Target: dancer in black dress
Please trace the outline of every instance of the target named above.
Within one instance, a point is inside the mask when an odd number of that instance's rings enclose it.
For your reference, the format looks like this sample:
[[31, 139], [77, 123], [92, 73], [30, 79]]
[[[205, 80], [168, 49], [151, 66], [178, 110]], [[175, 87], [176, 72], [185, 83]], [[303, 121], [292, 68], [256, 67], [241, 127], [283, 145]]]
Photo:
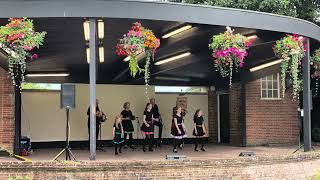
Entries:
[[[125, 102], [123, 106], [124, 110], [121, 112], [122, 118], [122, 123], [124, 131], [125, 148], [129, 145], [131, 149], [136, 149], [135, 146], [133, 146], [132, 142], [133, 138], [134, 126], [133, 128], [132, 120], [134, 120], [135, 119], [130, 109], [130, 104], [129, 102]], [[129, 136], [129, 139], [126, 138]]]
[[151, 103], [147, 103], [144, 113], [143, 119], [143, 123], [141, 127], [141, 131], [144, 133], [145, 137], [144, 143], [143, 146], [143, 150], [145, 153], [146, 149], [146, 145], [149, 145], [149, 151], [153, 151], [153, 147], [154, 131], [154, 120], [153, 115], [151, 111], [152, 107], [152, 105]]
[[205, 151], [204, 146], [204, 137], [203, 137], [206, 133], [205, 127], [204, 124], [203, 114], [202, 110], [199, 109], [195, 111], [194, 118], [194, 126], [193, 135], [196, 136], [197, 140], [196, 138], [195, 149], [193, 150], [198, 151], [200, 151], [196, 148], [198, 148], [198, 144], [201, 144], [201, 150], [204, 151]]
[[121, 149], [122, 147], [122, 143], [124, 142], [123, 137], [124, 133], [122, 125], [122, 121], [121, 116], [116, 116], [113, 128], [113, 141], [115, 148], [115, 155], [118, 155], [118, 153], [122, 153]]
[[177, 107], [176, 112], [174, 116], [172, 121], [171, 134], [174, 137], [173, 142], [173, 152], [176, 153], [177, 153], [177, 146], [180, 146], [181, 142], [182, 144], [182, 139], [187, 136], [186, 133], [186, 128], [184, 122], [182, 114], [181, 116], [182, 109], [181, 107]]

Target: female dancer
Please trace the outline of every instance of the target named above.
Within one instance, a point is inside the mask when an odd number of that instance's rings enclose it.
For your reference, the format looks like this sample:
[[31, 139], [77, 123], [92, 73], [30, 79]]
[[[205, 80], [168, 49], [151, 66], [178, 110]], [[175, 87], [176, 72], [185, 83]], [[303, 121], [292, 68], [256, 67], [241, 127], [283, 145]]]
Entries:
[[205, 127], [204, 124], [203, 113], [201, 109], [197, 109], [194, 115], [194, 126], [193, 135], [196, 136], [197, 140], [196, 138], [195, 149], [193, 150], [198, 151], [200, 151], [196, 148], [198, 148], [198, 144], [201, 143], [201, 150], [204, 151], [205, 151], [204, 146], [204, 137], [203, 137], [206, 133]]
[[118, 155], [118, 153], [122, 153], [121, 149], [122, 147], [121, 143], [122, 144], [124, 142], [123, 137], [124, 133], [121, 121], [122, 121], [121, 116], [116, 116], [113, 128], [113, 141], [115, 148], [115, 155]]
[[173, 118], [172, 123], [171, 134], [174, 138], [173, 143], [173, 152], [176, 153], [177, 153], [177, 146], [179, 146], [182, 142], [182, 140], [185, 136], [186, 138], [186, 128], [184, 122], [183, 117], [181, 113], [182, 112], [182, 108], [181, 107], [177, 107], [176, 112]]
[[[132, 144], [134, 128], [132, 122], [133, 119], [134, 121], [134, 117], [130, 109], [130, 102], [125, 102], [123, 106], [124, 110], [121, 112], [122, 118], [122, 122], [124, 133], [124, 140], [126, 141], [125, 145], [125, 149], [126, 148], [128, 144], [132, 149], [136, 149]], [[127, 136], [129, 136], [129, 139], [127, 139]]]
[[152, 105], [151, 103], [147, 103], [144, 113], [143, 119], [143, 123], [141, 127], [141, 131], [144, 133], [145, 137], [144, 143], [143, 146], [143, 150], [145, 153], [146, 149], [146, 148], [147, 143], [149, 147], [149, 151], [153, 151], [152, 145], [153, 147], [154, 131], [154, 125], [153, 121], [155, 120], [151, 111], [152, 109]]

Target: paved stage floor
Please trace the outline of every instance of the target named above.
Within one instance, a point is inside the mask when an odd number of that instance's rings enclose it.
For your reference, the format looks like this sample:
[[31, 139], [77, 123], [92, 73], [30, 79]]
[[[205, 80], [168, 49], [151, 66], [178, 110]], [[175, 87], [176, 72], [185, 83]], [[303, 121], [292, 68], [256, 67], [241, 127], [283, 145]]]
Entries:
[[[241, 152], [246, 151], [254, 151], [257, 157], [263, 157], [274, 156], [289, 155], [293, 153], [299, 146], [272, 147], [265, 147], [261, 146], [257, 147], [238, 147], [222, 145], [215, 145], [211, 144], [206, 146], [206, 151], [204, 152], [201, 151], [197, 152], [194, 151], [194, 145], [190, 144], [186, 144], [177, 154], [182, 155], [186, 155], [188, 160], [204, 160], [225, 159], [236, 158]], [[123, 149], [123, 153], [119, 155], [115, 156], [113, 147], [105, 147], [104, 151], [97, 150], [97, 161], [158, 161], [165, 160], [165, 156], [168, 154], [172, 154], [172, 146], [165, 145], [160, 148], [155, 148], [153, 152], [143, 152], [141, 147], [138, 146], [136, 150], [128, 149]], [[33, 161], [45, 161], [52, 160], [62, 149], [35, 149], [31, 155], [27, 157]], [[84, 161], [89, 160], [89, 150], [85, 150], [73, 149], [72, 151], [78, 160]], [[60, 159], [63, 160], [65, 156], [63, 154]], [[301, 153], [303, 149], [302, 149], [296, 153]], [[319, 147], [315, 147], [316, 150], [320, 149]]]

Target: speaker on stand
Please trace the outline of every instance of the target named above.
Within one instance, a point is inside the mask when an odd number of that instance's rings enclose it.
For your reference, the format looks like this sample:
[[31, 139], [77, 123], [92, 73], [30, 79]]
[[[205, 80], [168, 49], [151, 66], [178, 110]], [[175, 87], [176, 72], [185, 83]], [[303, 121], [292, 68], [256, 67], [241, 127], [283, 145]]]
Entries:
[[75, 85], [69, 84], [62, 84], [61, 87], [60, 100], [61, 104], [61, 108], [64, 108], [66, 111], [66, 144], [65, 148], [56, 155], [53, 160], [58, 160], [58, 159], [65, 151], [65, 160], [76, 160], [75, 156], [74, 155], [71, 150], [69, 142], [70, 138], [70, 134], [69, 115], [69, 111], [71, 108], [75, 108]]

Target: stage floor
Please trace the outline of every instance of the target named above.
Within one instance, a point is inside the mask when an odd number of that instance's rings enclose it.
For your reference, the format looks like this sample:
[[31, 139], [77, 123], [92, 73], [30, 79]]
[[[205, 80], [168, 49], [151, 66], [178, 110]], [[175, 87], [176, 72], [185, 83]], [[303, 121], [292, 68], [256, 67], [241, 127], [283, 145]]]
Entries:
[[[182, 155], [186, 155], [187, 160], [203, 160], [226, 159], [230, 159], [237, 158], [241, 152], [246, 151], [254, 151], [257, 157], [265, 157], [276, 156], [291, 155], [298, 148], [297, 146], [275, 147], [238, 147], [222, 145], [215, 145], [211, 144], [206, 146], [206, 151], [204, 152], [201, 151], [197, 152], [194, 151], [194, 145], [190, 144], [186, 144], [177, 154]], [[97, 155], [96, 157], [97, 161], [158, 161], [165, 160], [165, 156], [168, 154], [173, 154], [171, 146], [166, 145], [159, 148], [155, 148], [153, 152], [143, 152], [141, 146], [134, 150], [130, 149], [123, 149], [123, 153], [119, 155], [115, 156], [113, 147], [105, 147], [103, 151], [97, 150]], [[36, 149], [31, 155], [27, 157], [33, 161], [49, 161], [53, 159], [62, 149]], [[89, 150], [84, 150], [74, 149], [72, 151], [78, 160], [83, 161], [89, 160]], [[65, 155], [63, 154], [60, 159], [64, 160]], [[303, 149], [302, 149], [296, 153], [301, 153]], [[314, 149], [318, 150], [319, 146]]]

